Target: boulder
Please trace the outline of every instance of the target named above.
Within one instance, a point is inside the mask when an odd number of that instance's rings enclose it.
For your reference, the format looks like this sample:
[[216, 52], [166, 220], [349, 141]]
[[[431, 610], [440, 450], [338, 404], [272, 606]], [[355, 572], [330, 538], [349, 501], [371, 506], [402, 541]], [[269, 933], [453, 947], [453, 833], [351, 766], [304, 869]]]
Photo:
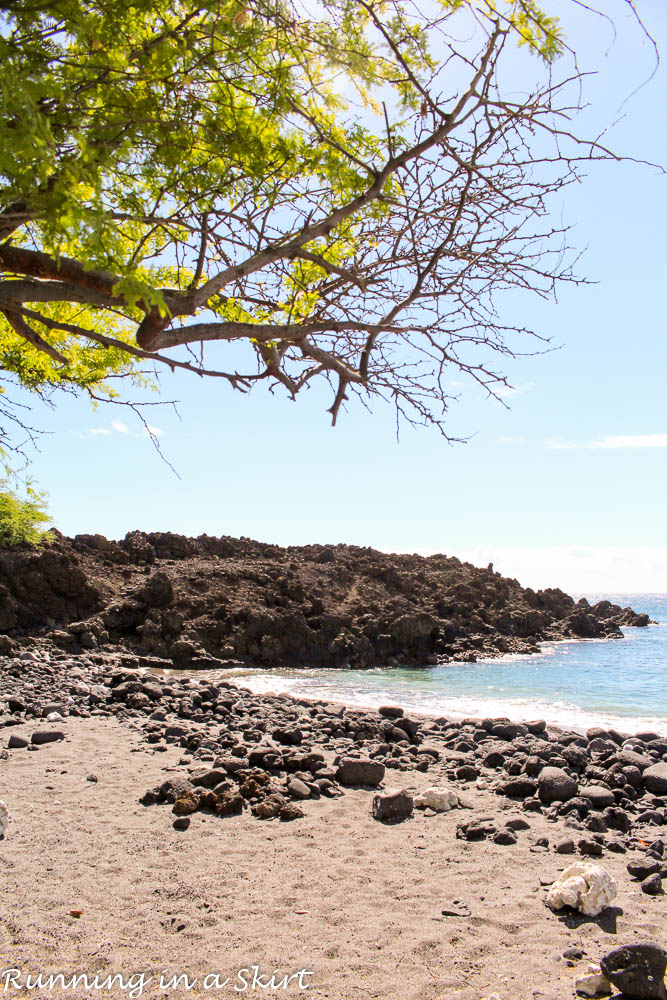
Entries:
[[641, 881], [641, 891], [647, 895], [653, 896], [662, 895], [663, 891], [662, 886], [662, 879], [660, 874], [655, 873]]
[[660, 872], [662, 867], [662, 863], [656, 859], [646, 857], [630, 861], [627, 865], [627, 870], [632, 877], [641, 881], [656, 873]]
[[616, 754], [616, 761], [623, 766], [630, 766], [638, 768], [642, 772], [649, 768], [653, 762], [651, 758], [630, 749], [625, 749]]
[[382, 717], [390, 719], [396, 719], [402, 717], [404, 713], [403, 707], [385, 705], [379, 707], [378, 712]]
[[506, 828], [495, 833], [492, 838], [493, 842], [499, 845], [506, 846], [510, 846], [517, 843], [517, 838], [515, 833], [510, 829]]
[[559, 801], [567, 801], [578, 794], [578, 782], [559, 767], [547, 766], [542, 769], [538, 777], [538, 794], [541, 801], [545, 804], [549, 804]]
[[579, 796], [587, 798], [592, 802], [592, 808], [601, 810], [609, 806], [615, 806], [615, 797], [612, 791], [604, 786], [596, 785], [586, 785], [579, 788]]
[[158, 797], [163, 801], [174, 803], [177, 799], [195, 790], [191, 781], [183, 776], [175, 776], [163, 782], [158, 791]]
[[293, 802], [289, 802], [280, 809], [279, 817], [281, 822], [291, 821], [299, 818], [303, 818], [305, 814], [302, 809]]
[[536, 781], [528, 777], [522, 776], [517, 777], [505, 782], [500, 785], [498, 791], [506, 796], [514, 798], [525, 798], [534, 796], [539, 786]]
[[667, 996], [664, 983], [664, 978], [667, 967], [667, 950], [652, 943], [637, 943], [616, 948], [607, 954], [600, 962], [601, 970], [615, 987], [631, 1000], [664, 1000]]
[[344, 757], [340, 760], [337, 768], [336, 777], [339, 783], [345, 786], [367, 786], [376, 787], [382, 782], [385, 772], [384, 764], [365, 758]]
[[648, 791], [658, 796], [667, 795], [667, 762], [661, 762], [647, 768], [643, 773], [643, 781], [644, 785]]
[[404, 789], [393, 788], [374, 794], [372, 805], [372, 814], [374, 819], [385, 822], [398, 822], [411, 816], [414, 808], [414, 801], [411, 795]]
[[585, 862], [575, 862], [566, 868], [548, 890], [546, 903], [553, 910], [559, 910], [565, 907], [571, 907], [586, 915], [596, 916], [611, 903], [617, 894], [617, 885], [614, 879], [601, 865]]
[[305, 782], [298, 778], [293, 777], [288, 781], [287, 790], [292, 798], [303, 800], [310, 798], [312, 794], [311, 790]]

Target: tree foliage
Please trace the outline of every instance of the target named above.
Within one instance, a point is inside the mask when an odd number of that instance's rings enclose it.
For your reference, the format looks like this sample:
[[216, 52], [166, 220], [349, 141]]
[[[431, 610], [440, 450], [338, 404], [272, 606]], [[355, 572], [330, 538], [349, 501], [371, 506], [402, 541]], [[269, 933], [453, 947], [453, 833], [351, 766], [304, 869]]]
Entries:
[[22, 498], [10, 489], [7, 480], [0, 480], [0, 548], [8, 548], [24, 545], [38, 545], [48, 539], [49, 534], [43, 527], [51, 520], [46, 511], [46, 501], [44, 496], [31, 490], [26, 498]]
[[[316, 379], [331, 382], [333, 420], [349, 394], [387, 397], [407, 419], [441, 426], [448, 403], [447, 381], [455, 371], [466, 373], [492, 393], [505, 382], [493, 358], [515, 353], [523, 328], [502, 323], [496, 297], [508, 288], [547, 294], [572, 275], [561, 230], [546, 217], [550, 196], [577, 178], [580, 163], [611, 154], [597, 142], [577, 140], [570, 125], [577, 108], [569, 84], [540, 73], [532, 90], [520, 96], [504, 86], [504, 62], [519, 42], [546, 65], [564, 49], [559, 24], [530, 0], [440, 0], [418, 5], [400, 0], [209, 0], [201, 5], [193, 0], [25, 0], [1, 7], [0, 42], [0, 366], [8, 378], [37, 393], [61, 388], [112, 398], [126, 379], [142, 382], [163, 364], [223, 379], [234, 388], [281, 384], [292, 397]], [[247, 368], [225, 363], [233, 344], [247, 347]]]

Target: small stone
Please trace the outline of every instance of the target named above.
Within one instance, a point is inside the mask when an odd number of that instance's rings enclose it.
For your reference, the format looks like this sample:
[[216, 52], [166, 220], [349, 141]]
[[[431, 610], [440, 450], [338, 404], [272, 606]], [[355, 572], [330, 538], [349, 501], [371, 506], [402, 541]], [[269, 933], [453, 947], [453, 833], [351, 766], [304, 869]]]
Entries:
[[404, 712], [403, 708], [396, 706], [390, 706], [386, 705], [379, 708], [378, 711], [381, 716], [385, 718], [392, 719], [400, 718], [403, 716]]
[[189, 816], [180, 816], [173, 821], [172, 825], [175, 830], [180, 831], [185, 831], [189, 828], [191, 820], [190, 820]]
[[91, 774], [87, 775], [86, 780], [87, 781], [91, 783], [98, 783], [98, 776], [94, 774]]
[[581, 995], [589, 997], [599, 997], [608, 996], [611, 992], [611, 984], [598, 965], [590, 963], [587, 968], [586, 973], [575, 981], [575, 990]]
[[641, 883], [641, 891], [647, 895], [654, 896], [662, 894], [662, 879], [659, 873], [655, 873], [644, 879]]
[[635, 878], [642, 881], [655, 873], [660, 872], [662, 866], [659, 861], [646, 858], [640, 858], [630, 861], [627, 865], [627, 869], [630, 875]]
[[578, 783], [560, 767], [547, 766], [542, 769], [538, 778], [538, 792], [540, 800], [545, 804], [549, 804], [559, 801], [567, 801], [578, 794]]
[[345, 786], [367, 786], [376, 787], [382, 782], [385, 772], [385, 767], [382, 763], [365, 758], [346, 757], [340, 760], [336, 773], [336, 777], [339, 783]]
[[578, 845], [579, 852], [583, 855], [595, 857], [600, 857], [603, 853], [603, 848], [601, 844], [594, 840], [587, 838], [583, 838], [578, 841]]
[[29, 745], [29, 741], [27, 738], [14, 734], [9, 737], [7, 745], [9, 749], [21, 749], [26, 747]]
[[185, 793], [175, 801], [172, 808], [172, 812], [177, 816], [187, 816], [197, 811], [200, 805], [200, 797], [195, 791]]
[[404, 789], [394, 789], [374, 794], [372, 805], [372, 814], [374, 819], [384, 822], [399, 822], [411, 816], [414, 808], [414, 801], [411, 795]]
[[667, 760], [646, 768], [643, 773], [643, 782], [647, 790], [656, 795], [667, 795]]
[[500, 830], [493, 835], [492, 839], [494, 843], [505, 846], [513, 845], [517, 843], [517, 836], [509, 829], [503, 829], [505, 830]]
[[44, 730], [32, 733], [31, 742], [35, 746], [39, 746], [54, 742], [60, 741], [65, 739], [65, 734], [60, 730]]
[[569, 838], [565, 838], [556, 842], [554, 846], [555, 852], [559, 854], [573, 854], [575, 851], [575, 844], [573, 839]]
[[291, 821], [299, 818], [303, 818], [305, 814], [301, 808], [292, 802], [288, 802], [280, 809], [279, 816], [281, 821], [284, 822]]
[[311, 790], [305, 782], [298, 778], [293, 777], [288, 781], [287, 789], [292, 798], [303, 800], [310, 798], [312, 794]]

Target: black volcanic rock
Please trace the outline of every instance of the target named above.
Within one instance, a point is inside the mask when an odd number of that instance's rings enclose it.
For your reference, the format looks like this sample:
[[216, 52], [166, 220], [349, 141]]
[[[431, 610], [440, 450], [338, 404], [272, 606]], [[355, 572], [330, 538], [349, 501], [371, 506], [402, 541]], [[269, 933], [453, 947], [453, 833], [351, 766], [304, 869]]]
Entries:
[[[47, 634], [61, 649], [120, 647], [138, 657], [157, 657], [190, 667], [214, 665], [367, 667], [379, 665], [427, 665], [454, 660], [469, 662], [506, 653], [534, 653], [539, 642], [578, 637], [622, 637], [620, 625], [645, 624], [642, 616], [604, 601], [592, 606], [553, 588], [536, 592], [487, 568], [480, 569], [452, 557], [387, 554], [363, 547], [314, 545], [284, 548], [243, 538], [186, 537], [170, 533], [134, 532], [118, 543], [97, 535], [59, 536], [41, 549], [21, 549], [0, 553], [0, 630], [14, 639]], [[499, 737], [510, 740], [526, 728], [505, 725]]]

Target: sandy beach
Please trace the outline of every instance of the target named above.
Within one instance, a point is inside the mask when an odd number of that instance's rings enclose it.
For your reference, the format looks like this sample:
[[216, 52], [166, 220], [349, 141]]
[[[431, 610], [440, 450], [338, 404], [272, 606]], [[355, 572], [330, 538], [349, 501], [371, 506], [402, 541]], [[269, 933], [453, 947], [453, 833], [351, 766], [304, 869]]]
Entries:
[[[402, 1000], [522, 1000], [534, 997], [557, 1000], [574, 995], [574, 980], [588, 960], [596, 960], [616, 944], [648, 939], [664, 943], [667, 930], [664, 897], [647, 898], [625, 870], [629, 855], [604, 854], [603, 864], [619, 881], [617, 904], [597, 918], [552, 913], [544, 904], [545, 886], [572, 860], [533, 844], [542, 837], [553, 843], [557, 825], [473, 785], [462, 793], [476, 816], [527, 818], [530, 825], [512, 846], [456, 839], [461, 810], [430, 816], [418, 811], [409, 820], [389, 826], [371, 817], [372, 791], [349, 788], [341, 798], [302, 803], [305, 816], [296, 823], [256, 820], [247, 813], [226, 818], [196, 813], [187, 832], [174, 831], [170, 806], [143, 807], [137, 800], [144, 790], [181, 771], [182, 748], [171, 746], [157, 752], [143, 741], [140, 724], [122, 724], [111, 718], [68, 719], [65, 740], [32, 751], [11, 751], [0, 763], [2, 795], [13, 815], [6, 839], [0, 845], [2, 967], [21, 971], [0, 979], [0, 996], [72, 997], [141, 995], [147, 998], [249, 994]], [[102, 988], [25, 990], [27, 973], [86, 974]], [[438, 782], [436, 770], [388, 775], [385, 783], [416, 790]], [[572, 967], [562, 953], [573, 947], [583, 955]], [[34, 732], [34, 726], [12, 727], [11, 734]], [[174, 975], [186, 974], [177, 987], [168, 985]], [[122, 976], [105, 986], [108, 975]]]

